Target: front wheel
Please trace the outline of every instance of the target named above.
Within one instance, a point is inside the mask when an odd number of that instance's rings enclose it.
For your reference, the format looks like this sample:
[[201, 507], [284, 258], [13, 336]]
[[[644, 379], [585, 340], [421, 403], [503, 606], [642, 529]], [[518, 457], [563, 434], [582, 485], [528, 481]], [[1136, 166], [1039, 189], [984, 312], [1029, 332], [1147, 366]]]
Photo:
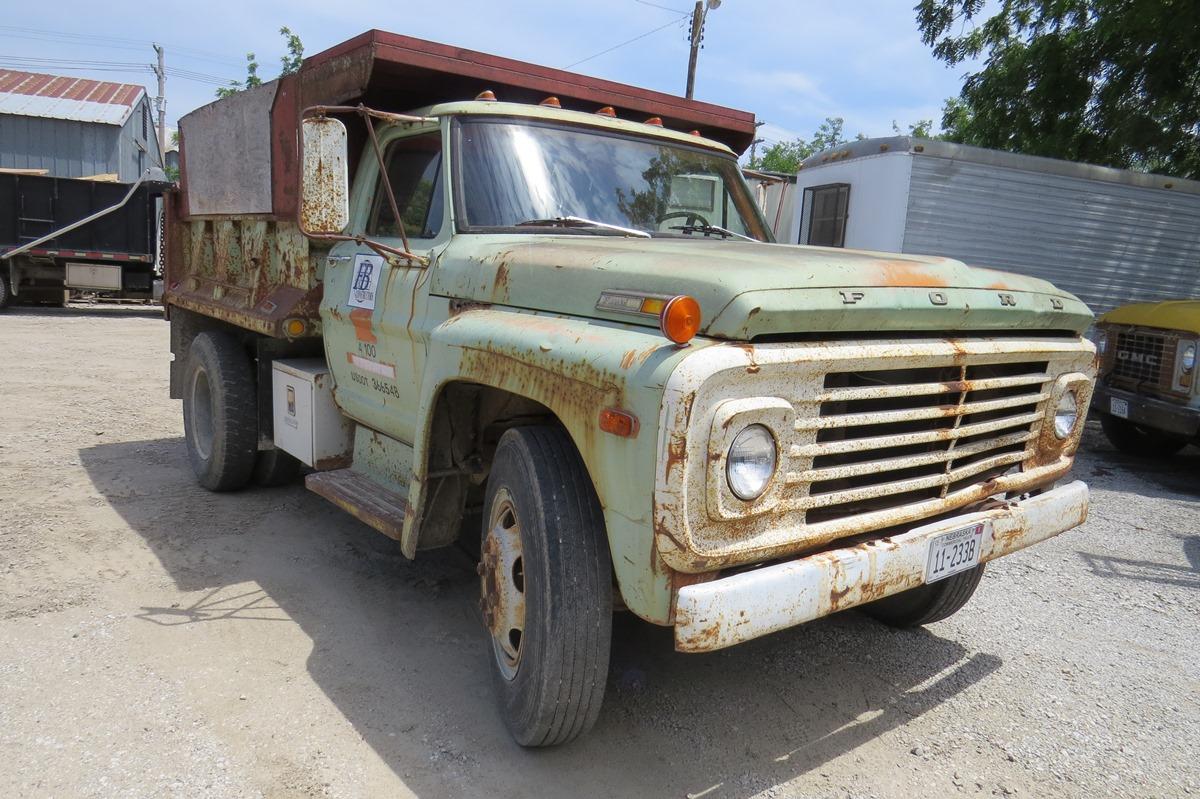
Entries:
[[1178, 452], [1188, 443], [1186, 439], [1136, 424], [1128, 420], [1117, 417], [1107, 413], [1101, 413], [1101, 425], [1106, 437], [1115, 448], [1127, 454], [1145, 457], [1153, 456], [1168, 457]]
[[491, 641], [492, 667], [504, 720], [514, 738], [523, 746], [547, 746], [567, 743], [591, 728], [598, 717], [607, 679], [612, 621], [612, 575], [601, 507], [581, 459], [566, 433], [557, 427], [510, 428], [500, 439], [488, 481], [481, 549], [481, 608]]
[[942, 620], [954, 614], [964, 606], [974, 593], [982, 577], [986, 565], [981, 565], [930, 584], [926, 584], [862, 606], [860, 610], [888, 625], [901, 628], [921, 626]]
[[[0, 275], [0, 310], [7, 308], [11, 301], [11, 294], [9, 284], [9, 279], [7, 275]], [[7, 270], [6, 267], [0, 267]]]

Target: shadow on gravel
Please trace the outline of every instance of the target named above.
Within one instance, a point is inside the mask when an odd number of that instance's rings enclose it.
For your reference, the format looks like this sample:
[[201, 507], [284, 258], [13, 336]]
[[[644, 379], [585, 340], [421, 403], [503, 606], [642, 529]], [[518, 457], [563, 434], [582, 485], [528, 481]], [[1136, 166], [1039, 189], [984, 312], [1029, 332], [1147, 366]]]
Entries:
[[1091, 419], [1087, 424], [1074, 474], [1097, 487], [1110, 487], [1129, 491], [1128, 485], [1122, 482], [1134, 476], [1152, 487], [1149, 491], [1139, 487], [1138, 494], [1182, 500], [1200, 499], [1200, 446], [1187, 446], [1177, 454], [1158, 457], [1142, 457], [1125, 454], [1115, 449], [1104, 436], [1098, 421]]
[[494, 708], [488, 657], [476, 610], [477, 580], [469, 558], [457, 549], [433, 551], [410, 563], [386, 539], [299, 486], [216, 495], [196, 487], [179, 438], [92, 446], [79, 452], [89, 477], [115, 510], [142, 536], [181, 591], [201, 594], [185, 606], [143, 607], [136, 615], [159, 626], [163, 648], [174, 646], [187, 625], [291, 621], [313, 641], [307, 669], [315, 683], [402, 781], [418, 795], [570, 796], [689, 795], [748, 797], [813, 769], [915, 719], [983, 681], [1002, 664], [994, 654], [969, 654], [959, 645], [927, 631], [893, 631], [856, 614], [843, 614], [717, 653], [689, 656], [673, 652], [670, 632], [621, 613], [616, 619], [609, 685], [600, 723], [588, 737], [556, 750], [527, 751], [512, 744]]
[[136, 317], [163, 318], [163, 309], [161, 305], [138, 305], [119, 303], [108, 304], [104, 303], [89, 304], [83, 303], [74, 303], [65, 307], [29, 305], [31, 306], [14, 305], [0, 311], [5, 316], [46, 317], [74, 317], [101, 316], [105, 318]]

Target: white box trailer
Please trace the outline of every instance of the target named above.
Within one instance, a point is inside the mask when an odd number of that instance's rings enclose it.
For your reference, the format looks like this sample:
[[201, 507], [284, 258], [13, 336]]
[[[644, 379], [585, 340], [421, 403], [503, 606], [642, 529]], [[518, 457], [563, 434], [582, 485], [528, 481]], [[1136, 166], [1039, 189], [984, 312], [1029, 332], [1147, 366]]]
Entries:
[[1097, 313], [1131, 302], [1200, 297], [1200, 181], [1182, 179], [908, 137], [861, 140], [809, 157], [797, 173], [789, 225], [781, 225], [776, 238], [786, 242], [949, 257], [978, 265], [1042, 277], [1081, 298]]

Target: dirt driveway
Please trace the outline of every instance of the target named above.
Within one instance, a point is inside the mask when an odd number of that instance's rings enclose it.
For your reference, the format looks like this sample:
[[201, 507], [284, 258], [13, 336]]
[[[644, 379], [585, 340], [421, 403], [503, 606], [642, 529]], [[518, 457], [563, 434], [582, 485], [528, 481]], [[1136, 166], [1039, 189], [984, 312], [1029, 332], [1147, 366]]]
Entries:
[[195, 486], [186, 461], [178, 403], [167, 399], [168, 327], [154, 312], [73, 308], [9, 311], [0, 322], [0, 796], [289, 796], [670, 797], [1171, 796], [1200, 793], [1200, 450], [1162, 463], [1120, 458], [1091, 430], [1076, 474], [1093, 485], [1092, 517], [1084, 528], [992, 565], [974, 601], [959, 615], [922, 631], [896, 632], [851, 612], [709, 656], [675, 654], [667, 631], [619, 617], [605, 709], [591, 736], [553, 751], [524, 751], [510, 742], [494, 709], [471, 564], [455, 550], [406, 561], [383, 538], [298, 486], [215, 496]]

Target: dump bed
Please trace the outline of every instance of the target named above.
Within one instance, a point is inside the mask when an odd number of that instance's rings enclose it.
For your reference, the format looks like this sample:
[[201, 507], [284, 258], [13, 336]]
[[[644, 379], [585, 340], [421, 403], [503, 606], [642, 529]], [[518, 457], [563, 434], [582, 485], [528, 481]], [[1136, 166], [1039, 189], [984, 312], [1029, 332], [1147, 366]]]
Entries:
[[[591, 112], [609, 105], [624, 119], [661, 118], [667, 128], [696, 131], [742, 152], [754, 138], [753, 114], [510, 59], [376, 30], [372, 30], [307, 59], [296, 73], [204, 106], [181, 119], [181, 189], [170, 204], [166, 301], [270, 335], [280, 336], [284, 320], [297, 316], [313, 323], [305, 327], [312, 335], [319, 331], [316, 312], [320, 297], [314, 245], [299, 232], [295, 222], [299, 197], [298, 128], [302, 109], [315, 105], [365, 104], [376, 109], [402, 112], [447, 101], [467, 100], [490, 88], [500, 100], [535, 103], [550, 95], [558, 97], [563, 108]], [[349, 120], [352, 155], [363, 140], [364, 131]]]
[[[0, 254], [17, 248], [121, 202], [130, 189], [128, 184], [41, 175], [28, 175], [0, 172]], [[150, 262], [154, 260], [156, 226], [154, 196], [162, 191], [161, 184], [142, 184], [123, 207], [96, 222], [85, 225], [56, 237], [27, 252], [31, 255], [53, 257], [64, 251], [73, 257], [94, 260], [135, 261]]]

